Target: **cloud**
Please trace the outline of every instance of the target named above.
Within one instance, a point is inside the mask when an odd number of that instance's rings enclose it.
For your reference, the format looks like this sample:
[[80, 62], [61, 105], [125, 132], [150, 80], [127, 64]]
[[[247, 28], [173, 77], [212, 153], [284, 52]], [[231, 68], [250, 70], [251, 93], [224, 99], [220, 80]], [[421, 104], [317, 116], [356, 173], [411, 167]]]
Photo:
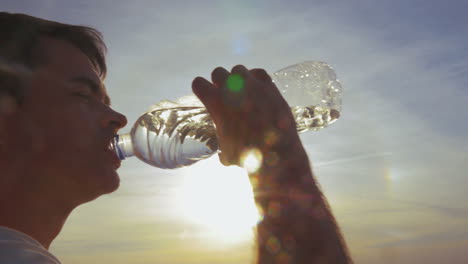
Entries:
[[399, 239], [388, 242], [379, 243], [371, 247], [373, 248], [379, 248], [392, 247], [399, 246], [397, 247], [420, 245], [434, 244], [445, 243], [449, 243], [465, 241], [466, 243], [468, 240], [468, 232], [459, 230], [454, 230], [450, 232], [445, 231], [443, 232], [437, 232], [432, 234], [412, 237], [408, 239]]

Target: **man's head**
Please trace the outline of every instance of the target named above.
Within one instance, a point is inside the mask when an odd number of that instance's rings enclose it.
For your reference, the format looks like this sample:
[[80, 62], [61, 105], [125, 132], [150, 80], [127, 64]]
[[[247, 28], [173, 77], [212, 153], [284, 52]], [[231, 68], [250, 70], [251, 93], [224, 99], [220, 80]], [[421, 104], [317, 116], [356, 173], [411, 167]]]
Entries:
[[63, 199], [64, 203], [79, 204], [93, 199], [102, 194], [114, 191], [119, 186], [119, 180], [116, 170], [119, 164], [114, 153], [108, 148], [115, 132], [126, 124], [125, 117], [111, 109], [106, 91], [102, 82], [106, 74], [105, 47], [99, 32], [91, 28], [67, 25], [18, 14], [0, 13], [0, 105], [4, 111], [0, 112], [0, 169], [4, 172], [0, 178], [0, 185], [6, 186], [7, 182], [13, 188], [32, 195], [41, 195], [53, 199]]
[[22, 76], [18, 76], [47, 62], [48, 58], [46, 51], [38, 44], [42, 38], [47, 37], [65, 41], [77, 48], [87, 56], [96, 71], [103, 80], [107, 71], [105, 59], [106, 46], [100, 33], [92, 28], [81, 26], [69, 25], [42, 19], [22, 14], [12, 14], [0, 11], [0, 92], [12, 94], [20, 100], [22, 91], [21, 87], [14, 87], [1, 85], [4, 82], [15, 82]]

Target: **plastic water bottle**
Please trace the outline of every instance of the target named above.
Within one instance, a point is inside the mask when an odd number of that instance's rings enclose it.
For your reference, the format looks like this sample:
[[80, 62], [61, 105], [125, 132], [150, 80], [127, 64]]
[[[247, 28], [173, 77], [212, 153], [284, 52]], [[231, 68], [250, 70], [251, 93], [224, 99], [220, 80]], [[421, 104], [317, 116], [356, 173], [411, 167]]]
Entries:
[[[172, 169], [190, 165], [198, 161], [209, 157], [217, 152], [218, 146], [214, 125], [206, 109], [198, 98], [194, 94], [180, 98], [175, 101], [164, 100], [151, 107], [149, 111], [140, 116], [132, 128], [130, 133], [118, 136], [114, 139], [114, 148], [121, 160], [134, 155], [148, 164], [161, 168]], [[298, 132], [304, 132], [310, 130], [318, 130], [336, 121], [340, 117], [342, 88], [334, 71], [326, 62], [306, 61], [280, 70], [271, 75], [273, 81], [289, 104], [295, 117]]]

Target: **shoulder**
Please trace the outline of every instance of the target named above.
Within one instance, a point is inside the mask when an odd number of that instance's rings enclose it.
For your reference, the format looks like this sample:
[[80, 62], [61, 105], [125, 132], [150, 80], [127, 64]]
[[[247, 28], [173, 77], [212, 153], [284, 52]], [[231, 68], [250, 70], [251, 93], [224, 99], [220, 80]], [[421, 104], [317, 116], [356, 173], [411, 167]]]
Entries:
[[26, 244], [22, 242], [10, 242], [0, 241], [0, 263], [17, 264], [60, 264], [56, 259], [52, 257], [50, 253], [43, 249], [39, 248]]
[[17, 231], [7, 230], [3, 229], [5, 228], [0, 228], [0, 263], [17, 264], [61, 264], [55, 257], [39, 244], [24, 238], [25, 235], [18, 232], [18, 234], [14, 233]]

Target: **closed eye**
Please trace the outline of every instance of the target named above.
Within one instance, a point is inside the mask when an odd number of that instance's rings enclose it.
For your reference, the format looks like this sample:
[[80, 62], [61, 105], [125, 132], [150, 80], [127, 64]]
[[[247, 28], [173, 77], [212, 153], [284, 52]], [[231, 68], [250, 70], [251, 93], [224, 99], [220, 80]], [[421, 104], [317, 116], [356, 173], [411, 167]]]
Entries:
[[92, 80], [86, 77], [82, 76], [71, 79], [72, 81], [72, 94], [86, 99], [89, 100], [98, 95], [99, 93], [99, 86]]
[[90, 98], [90, 95], [89, 94], [81, 93], [73, 93], [73, 95], [86, 98]]
[[85, 99], [90, 100], [92, 97], [93, 96], [90, 90], [88, 89], [90, 88], [83, 88], [76, 91], [72, 92], [72, 95], [75, 96], [81, 97]]

